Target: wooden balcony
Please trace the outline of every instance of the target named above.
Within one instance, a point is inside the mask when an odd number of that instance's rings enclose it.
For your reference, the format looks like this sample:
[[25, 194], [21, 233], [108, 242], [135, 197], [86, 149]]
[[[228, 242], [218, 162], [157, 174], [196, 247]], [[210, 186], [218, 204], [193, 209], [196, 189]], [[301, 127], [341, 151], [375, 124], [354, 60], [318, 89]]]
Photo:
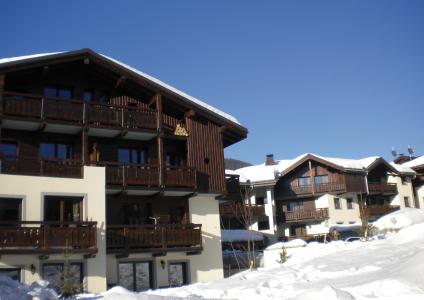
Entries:
[[27, 158], [7, 156], [0, 156], [0, 174], [22, 175], [35, 176], [60, 177], [69, 178], [82, 178], [83, 174], [82, 162], [78, 160], [64, 159], [59, 159], [53, 158], [49, 159], [39, 158]]
[[139, 186], [151, 188], [159, 188], [159, 170], [158, 166], [154, 165], [142, 164], [127, 164], [123, 165], [116, 162], [103, 162], [96, 164], [98, 165], [106, 167], [106, 185], [131, 186]]
[[388, 214], [397, 210], [399, 210], [399, 206], [381, 205], [372, 205], [364, 208], [364, 212], [369, 216], [380, 216]]
[[164, 183], [165, 187], [191, 188], [196, 189], [196, 169], [192, 167], [166, 167], [164, 171]]
[[72, 253], [81, 253], [92, 254], [97, 253], [97, 230], [96, 226], [97, 222], [71, 222], [65, 223], [51, 222], [23, 221], [21, 222], [2, 222], [0, 225], [0, 254], [21, 254], [38, 253], [42, 254], [63, 253], [67, 250]]
[[252, 204], [250, 206], [239, 201], [229, 201], [227, 202], [221, 203], [219, 206], [220, 215], [223, 216], [227, 217], [248, 216], [249, 212], [249, 208], [251, 212], [251, 216], [257, 217], [260, 216], [265, 216], [265, 209], [264, 205], [260, 205]]
[[157, 126], [157, 111], [150, 109], [141, 109], [109, 104], [91, 103], [80, 100], [51, 98], [44, 97], [39, 95], [5, 92], [3, 100], [3, 114], [8, 117], [39, 122], [66, 123], [79, 126], [86, 124], [91, 127], [101, 127], [112, 128], [122, 130], [154, 130]]
[[294, 222], [300, 222], [317, 221], [321, 221], [326, 219], [330, 217], [329, 216], [328, 208], [320, 208], [322, 209], [317, 209], [303, 210], [295, 211], [283, 212], [283, 222], [289, 223]]
[[202, 240], [201, 225], [193, 224], [162, 224], [158, 225], [107, 225], [107, 252], [112, 253], [149, 252], [187, 251], [202, 251]]
[[385, 195], [392, 194], [396, 194], [398, 193], [397, 186], [395, 183], [372, 182], [368, 182], [368, 189], [370, 194], [387, 194]]
[[343, 182], [330, 182], [326, 183], [315, 184], [314, 186], [310, 185], [300, 186], [292, 186], [284, 189], [283, 194], [284, 197], [297, 196], [305, 196], [309, 195], [334, 192], [335, 193], [342, 193], [346, 191], [346, 184]]
[[319, 193], [338, 192], [343, 192], [346, 190], [346, 186], [344, 182], [327, 182], [329, 183], [325, 183], [315, 184], [315, 193]]

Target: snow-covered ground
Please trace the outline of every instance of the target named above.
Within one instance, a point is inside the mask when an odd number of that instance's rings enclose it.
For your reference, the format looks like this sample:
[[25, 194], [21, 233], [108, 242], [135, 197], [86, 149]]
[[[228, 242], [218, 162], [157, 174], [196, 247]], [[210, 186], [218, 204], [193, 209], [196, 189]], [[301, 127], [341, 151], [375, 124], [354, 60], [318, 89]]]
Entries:
[[[382, 238], [366, 242], [345, 242], [341, 241], [324, 244], [311, 243], [304, 247], [296, 247], [288, 260], [283, 264], [275, 263], [274, 267], [260, 269], [252, 272], [246, 271], [229, 278], [209, 283], [191, 285], [178, 288], [155, 290], [137, 294], [129, 292], [120, 287], [116, 287], [103, 294], [93, 295], [80, 295], [79, 299], [89, 300], [94, 299], [122, 300], [157, 299], [176, 299], [180, 298], [191, 299], [264, 299], [345, 300], [358, 299], [415, 300], [424, 299], [424, 210], [410, 209], [405, 209], [389, 215], [377, 222], [379, 227], [389, 232]], [[0, 294], [4, 286], [0, 281]]]

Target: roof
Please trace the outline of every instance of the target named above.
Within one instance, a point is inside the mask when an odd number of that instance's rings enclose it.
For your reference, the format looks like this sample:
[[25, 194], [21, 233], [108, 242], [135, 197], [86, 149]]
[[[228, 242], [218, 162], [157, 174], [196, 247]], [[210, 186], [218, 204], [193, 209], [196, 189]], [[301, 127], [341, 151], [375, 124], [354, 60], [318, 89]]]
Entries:
[[156, 78], [128, 65], [108, 56], [101, 54], [95, 52], [89, 49], [81, 49], [83, 50], [71, 51], [59, 52], [45, 53], [21, 56], [16, 57], [4, 58], [0, 58], [0, 67], [12, 65], [18, 62], [28, 62], [40, 59], [48, 59], [69, 54], [75, 54], [80, 52], [82, 53], [86, 52], [91, 54], [98, 55], [124, 68], [129, 71], [134, 73], [144, 79], [154, 83], [169, 91], [174, 93], [180, 96], [188, 102], [199, 106], [206, 110], [227, 120], [241, 126], [238, 120], [234, 117], [216, 108], [169, 85]]
[[360, 159], [350, 159], [342, 158], [326, 157], [310, 153], [306, 153], [290, 160], [277, 160], [275, 165], [266, 166], [265, 164], [261, 164], [243, 168], [236, 170], [235, 173], [240, 174], [240, 182], [247, 182], [248, 179], [252, 182], [275, 181], [279, 174], [287, 173], [298, 166], [297, 165], [310, 158], [320, 160], [337, 168], [346, 171], [364, 172], [370, 170], [373, 166], [375, 162], [380, 161], [386, 162], [388, 166], [401, 173], [415, 173], [412, 169], [392, 163], [387, 163], [382, 157], [376, 156], [368, 157]]
[[410, 161], [403, 163], [402, 166], [403, 166], [414, 169], [415, 168], [419, 168], [424, 167], [424, 155], [419, 157], [418, 157]]

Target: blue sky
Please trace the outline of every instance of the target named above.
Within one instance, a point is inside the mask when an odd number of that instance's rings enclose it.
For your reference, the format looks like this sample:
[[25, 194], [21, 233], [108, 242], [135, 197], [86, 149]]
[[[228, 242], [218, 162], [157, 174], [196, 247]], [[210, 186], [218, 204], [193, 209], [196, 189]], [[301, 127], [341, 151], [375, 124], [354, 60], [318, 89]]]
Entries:
[[0, 21], [0, 57], [5, 57], [45, 52], [91, 48], [127, 63], [235, 116], [249, 131], [248, 139], [226, 149], [226, 156], [256, 163], [263, 162], [266, 153], [274, 153], [276, 158], [291, 158], [305, 152], [352, 158], [379, 155], [389, 158], [392, 145], [399, 152], [405, 152], [408, 144], [412, 145], [417, 154], [424, 154], [424, 1], [367, 1], [110, 1], [14, 1], [7, 2], [7, 9], [2, 9]]

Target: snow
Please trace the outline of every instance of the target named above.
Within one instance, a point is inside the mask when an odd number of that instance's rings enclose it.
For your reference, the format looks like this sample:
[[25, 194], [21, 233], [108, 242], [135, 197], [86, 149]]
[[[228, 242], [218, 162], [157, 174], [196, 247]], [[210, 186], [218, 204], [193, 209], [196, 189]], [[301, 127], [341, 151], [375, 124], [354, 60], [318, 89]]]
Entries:
[[402, 166], [410, 168], [418, 167], [420, 166], [424, 166], [424, 155], [419, 157], [418, 157], [410, 161], [403, 163]]
[[410, 226], [416, 224], [424, 222], [424, 209], [404, 208], [384, 216], [372, 224], [377, 227], [381, 230], [396, 230]]
[[[207, 283], [199, 283], [177, 288], [153, 290], [140, 293], [133, 293], [121, 287], [115, 287], [104, 293], [98, 294], [81, 294], [77, 299], [84, 300], [104, 299], [113, 300], [203, 299], [258, 299], [307, 300], [311, 299], [336, 300], [372, 300], [376, 299], [393, 300], [409, 300], [424, 299], [424, 210], [414, 209], [403, 209], [386, 216], [377, 221], [384, 228], [396, 228], [399, 232], [386, 234], [384, 239], [377, 239], [367, 242], [356, 241], [350, 243], [339, 241], [324, 244], [314, 242], [302, 247], [287, 247], [291, 252], [287, 261], [283, 265], [274, 261], [272, 265], [251, 272], [246, 271], [225, 279]], [[47, 282], [39, 282], [29, 286], [21, 284], [4, 277], [0, 277], [0, 293], [1, 299], [21, 300], [32, 294], [40, 299], [57, 299], [57, 295], [47, 287]], [[292, 240], [292, 246], [299, 246], [304, 243]]]
[[[238, 120], [234, 117], [214, 107], [171, 86], [163, 82], [158, 79], [130, 66], [115, 59], [102, 54], [98, 54], [101, 56], [119, 65], [128, 70], [137, 74], [137, 75], [142, 77], [161, 86], [166, 89], [182, 97], [190, 102], [194, 103], [213, 113], [218, 115], [236, 124], [241, 125]], [[73, 51], [69, 51], [65, 52], [61, 52], [45, 53], [14, 57], [8, 58], [0, 58], [0, 65], [3, 64], [25, 60], [30, 59], [41, 57], [52, 56], [58, 54], [64, 54]]]
[[38, 300], [55, 300], [59, 298], [56, 292], [48, 287], [48, 282], [40, 280], [35, 282], [30, 285], [23, 284], [9, 278], [5, 276], [0, 276], [0, 300], [25, 300], [29, 299]]
[[[240, 182], [246, 182], [249, 180], [254, 183], [257, 183], [265, 181], [272, 181], [276, 180], [278, 173], [282, 173], [294, 165], [308, 155], [323, 160], [340, 167], [346, 170], [365, 171], [374, 164], [373, 163], [382, 158], [378, 156], [367, 157], [360, 159], [350, 159], [342, 158], [326, 157], [311, 153], [306, 153], [290, 160], [277, 160], [275, 165], [266, 166], [265, 164], [261, 164], [242, 168], [233, 171], [233, 173], [240, 175]], [[410, 168], [404, 165], [399, 165], [392, 163], [390, 163], [395, 169], [402, 173], [408, 173], [415, 174], [415, 172]]]
[[300, 239], [296, 239], [286, 242], [279, 242], [271, 245], [266, 248], [265, 250], [273, 250], [277, 249], [281, 251], [282, 247], [288, 248], [305, 247], [307, 244], [304, 240]]
[[221, 241], [224, 242], [246, 241], [248, 240], [255, 241], [262, 241], [264, 237], [262, 233], [250, 230], [221, 230]]

